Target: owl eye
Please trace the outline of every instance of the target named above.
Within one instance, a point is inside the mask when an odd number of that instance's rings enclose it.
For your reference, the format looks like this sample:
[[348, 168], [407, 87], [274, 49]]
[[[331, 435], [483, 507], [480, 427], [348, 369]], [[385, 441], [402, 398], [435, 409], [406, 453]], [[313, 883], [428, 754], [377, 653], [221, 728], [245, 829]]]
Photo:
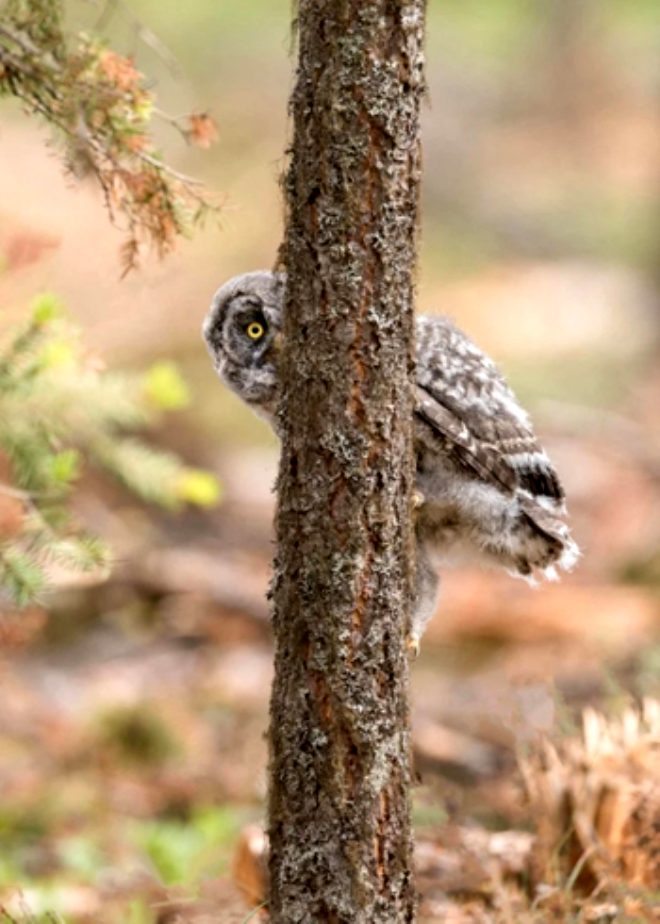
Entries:
[[256, 321], [249, 324], [246, 329], [246, 333], [249, 338], [253, 340], [258, 340], [264, 335], [265, 331], [264, 325]]

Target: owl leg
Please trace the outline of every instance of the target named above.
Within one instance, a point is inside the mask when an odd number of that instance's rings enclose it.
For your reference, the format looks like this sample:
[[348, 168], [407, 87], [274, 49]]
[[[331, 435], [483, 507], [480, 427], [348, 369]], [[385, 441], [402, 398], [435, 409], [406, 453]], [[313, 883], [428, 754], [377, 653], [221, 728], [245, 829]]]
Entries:
[[428, 622], [434, 613], [437, 605], [440, 581], [439, 576], [431, 561], [424, 545], [418, 541], [417, 546], [416, 578], [411, 621], [409, 634], [407, 640], [407, 648], [412, 656], [416, 657], [419, 652], [421, 638]]

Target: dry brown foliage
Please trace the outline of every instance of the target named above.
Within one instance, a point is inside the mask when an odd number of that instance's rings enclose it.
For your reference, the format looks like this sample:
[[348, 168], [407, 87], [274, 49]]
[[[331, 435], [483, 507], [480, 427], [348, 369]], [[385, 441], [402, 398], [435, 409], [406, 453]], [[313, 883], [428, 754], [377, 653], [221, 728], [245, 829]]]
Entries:
[[[128, 235], [121, 252], [124, 274], [136, 266], [143, 245], [152, 246], [161, 257], [172, 249], [178, 237], [185, 234], [215, 208], [196, 181], [171, 168], [163, 159], [151, 135], [152, 116], [163, 115], [155, 109], [154, 98], [132, 60], [107, 47], [98, 39], [84, 34], [70, 35], [64, 29], [64, 8], [59, 0], [11, 0], [4, 9], [0, 29], [0, 95], [13, 95], [22, 101], [28, 113], [41, 116], [54, 132], [54, 139], [62, 149], [67, 169], [74, 177], [93, 176], [100, 185], [112, 218], [121, 218]], [[218, 136], [213, 120], [207, 113], [194, 114], [178, 119], [163, 116], [189, 142], [206, 149]]]
[[590, 708], [584, 711], [582, 736], [556, 745], [546, 741], [537, 755], [521, 760], [521, 766], [537, 832], [531, 867], [535, 887], [569, 886], [583, 894], [606, 894], [657, 889], [660, 882], [660, 701], [646, 700], [640, 709], [629, 708], [619, 718], [609, 719]]

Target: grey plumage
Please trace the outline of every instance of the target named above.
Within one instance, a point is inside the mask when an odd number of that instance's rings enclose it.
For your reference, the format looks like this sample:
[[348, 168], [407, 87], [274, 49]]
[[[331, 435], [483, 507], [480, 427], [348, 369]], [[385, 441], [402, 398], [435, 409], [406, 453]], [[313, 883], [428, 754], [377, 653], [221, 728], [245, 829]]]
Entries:
[[[565, 523], [564, 490], [550, 461], [533, 432], [530, 420], [492, 361], [454, 323], [443, 317], [418, 317], [416, 324], [417, 387], [414, 429], [419, 505], [416, 512], [417, 564], [417, 591], [411, 627], [411, 646], [416, 647], [425, 625], [437, 605], [438, 568], [443, 562], [466, 553], [506, 568], [510, 573], [533, 582], [538, 578], [557, 579], [557, 567], [569, 571], [580, 553]], [[284, 276], [263, 271], [235, 277], [217, 291], [204, 324], [203, 335], [216, 370], [225, 383], [275, 427], [279, 391], [277, 357], [285, 282]]]
[[[276, 365], [277, 339], [280, 331], [282, 306], [284, 295], [284, 275], [263, 271], [257, 271], [232, 278], [217, 291], [203, 326], [203, 336], [216, 371], [222, 380], [254, 410], [274, 424], [279, 392]], [[264, 332], [263, 337], [251, 339], [247, 334], [251, 323], [263, 324]]]

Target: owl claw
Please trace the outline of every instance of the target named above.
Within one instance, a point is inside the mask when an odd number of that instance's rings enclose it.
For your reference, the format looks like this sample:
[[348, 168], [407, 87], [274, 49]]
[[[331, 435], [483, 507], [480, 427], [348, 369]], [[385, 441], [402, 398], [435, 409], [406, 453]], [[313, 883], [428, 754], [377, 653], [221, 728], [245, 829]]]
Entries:
[[420, 650], [420, 638], [416, 634], [412, 633], [407, 638], [406, 643], [406, 647], [409, 657], [413, 660], [418, 657]]
[[418, 490], [414, 490], [413, 493], [412, 503], [413, 505], [413, 510], [417, 510], [422, 507], [425, 502], [425, 498], [423, 494]]

